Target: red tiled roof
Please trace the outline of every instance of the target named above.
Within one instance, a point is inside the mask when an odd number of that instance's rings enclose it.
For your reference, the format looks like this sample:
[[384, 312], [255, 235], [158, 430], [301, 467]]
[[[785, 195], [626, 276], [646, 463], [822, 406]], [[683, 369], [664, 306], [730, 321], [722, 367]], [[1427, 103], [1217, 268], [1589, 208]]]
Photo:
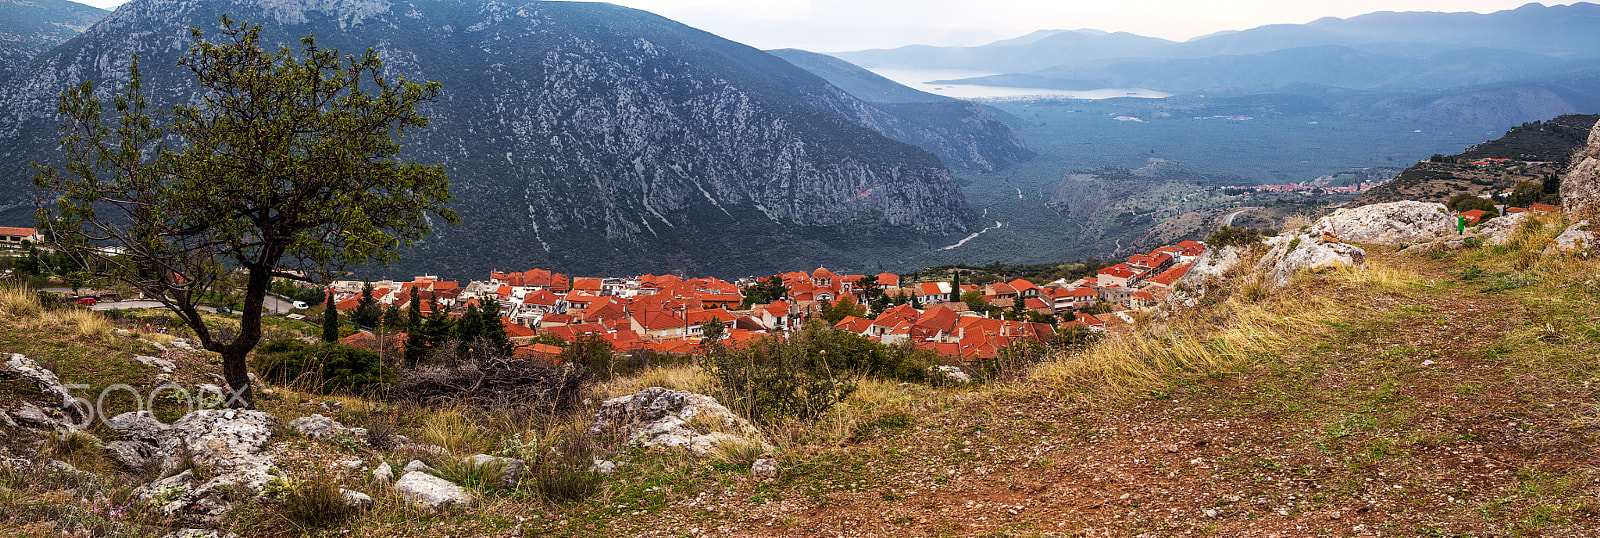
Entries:
[[22, 236], [24, 237], [32, 235], [37, 232], [37, 228], [15, 227], [0, 227], [0, 235], [11, 236]]

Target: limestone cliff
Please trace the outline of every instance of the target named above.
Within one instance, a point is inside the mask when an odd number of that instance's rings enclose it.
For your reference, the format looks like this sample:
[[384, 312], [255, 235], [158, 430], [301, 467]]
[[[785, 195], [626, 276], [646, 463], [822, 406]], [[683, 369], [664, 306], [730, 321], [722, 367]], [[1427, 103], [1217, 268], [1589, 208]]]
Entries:
[[1587, 146], [1573, 156], [1571, 167], [1563, 177], [1560, 192], [1564, 212], [1576, 216], [1588, 216], [1600, 214], [1600, 123], [1597, 123], [1589, 136]]

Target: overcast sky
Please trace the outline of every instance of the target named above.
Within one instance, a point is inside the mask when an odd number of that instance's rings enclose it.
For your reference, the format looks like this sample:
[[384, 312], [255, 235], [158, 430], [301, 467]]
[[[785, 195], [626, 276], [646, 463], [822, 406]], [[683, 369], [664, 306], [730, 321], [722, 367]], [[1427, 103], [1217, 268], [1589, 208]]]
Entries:
[[[1305, 23], [1325, 16], [1346, 17], [1377, 11], [1465, 11], [1488, 12], [1515, 8], [1526, 0], [1343, 0], [1331, 2], [1292, 0], [614, 0], [618, 4], [643, 9], [760, 49], [797, 48], [825, 52], [894, 47], [912, 44], [951, 45], [977, 45], [1045, 29], [1093, 29], [1128, 32], [1179, 41], [1224, 30], [1241, 30], [1272, 23]], [[77, 0], [109, 9], [122, 0]], [[1550, 5], [1570, 2], [1545, 2]]]

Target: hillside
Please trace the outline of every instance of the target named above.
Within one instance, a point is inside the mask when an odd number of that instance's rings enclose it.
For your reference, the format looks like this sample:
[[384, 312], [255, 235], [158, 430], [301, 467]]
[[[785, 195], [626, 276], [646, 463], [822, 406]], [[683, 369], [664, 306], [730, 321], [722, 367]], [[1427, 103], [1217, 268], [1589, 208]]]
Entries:
[[[1149, 318], [1134, 328], [993, 380], [967, 385], [870, 378], [840, 406], [814, 421], [765, 427], [769, 448], [719, 451], [700, 458], [679, 447], [630, 448], [570, 444], [587, 425], [598, 402], [554, 422], [455, 408], [407, 407], [277, 385], [261, 406], [282, 425], [266, 444], [281, 475], [258, 501], [245, 488], [228, 489], [232, 513], [212, 525], [248, 536], [346, 532], [390, 536], [496, 536], [526, 534], [581, 536], [1003, 535], [1096, 534], [1116, 536], [1198, 534], [1235, 536], [1366, 535], [1592, 535], [1600, 530], [1592, 500], [1600, 491], [1594, 354], [1600, 351], [1600, 292], [1593, 284], [1596, 258], [1541, 256], [1539, 250], [1566, 225], [1553, 215], [1505, 244], [1400, 256], [1390, 247], [1369, 245], [1364, 266], [1301, 274], [1283, 289], [1217, 287], [1194, 310]], [[5, 459], [0, 495], [27, 508], [0, 523], [9, 536], [55, 535], [58, 521], [116, 531], [164, 529], [175, 523], [133, 492], [145, 478], [120, 475], [101, 454], [75, 441], [43, 444], [48, 456], [111, 478], [100, 481]], [[14, 299], [4, 305], [0, 352], [37, 357], [65, 381], [151, 383], [160, 370], [131, 360], [153, 346], [142, 339], [97, 336], [82, 322], [19, 322]], [[589, 496], [549, 497], [580, 483], [545, 466], [518, 485], [503, 488], [465, 471], [453, 458], [479, 452], [537, 456], [548, 445], [610, 463]], [[370, 472], [379, 464], [399, 466], [414, 458], [467, 485], [475, 504], [435, 514], [415, 509]], [[666, 365], [590, 387], [595, 402], [656, 386], [705, 392], [713, 380], [695, 367]], [[319, 484], [370, 493], [374, 508], [329, 520], [315, 519], [289, 500]], [[319, 434], [300, 420], [313, 414], [438, 446], [371, 447], [342, 430]], [[177, 350], [162, 355], [181, 362], [180, 382], [202, 381], [206, 362]], [[9, 457], [28, 454], [30, 431], [2, 426]], [[90, 485], [120, 504], [112, 511], [67, 491]], [[751, 461], [775, 462], [776, 478], [751, 476]], [[0, 403], [13, 406], [20, 387], [6, 380]], [[117, 432], [96, 427], [92, 432], [111, 440]], [[173, 417], [164, 399], [157, 416]]]
[[109, 14], [106, 10], [66, 0], [0, 0], [0, 85], [24, 70], [27, 63], [40, 54], [80, 33]]
[[930, 94], [909, 88], [837, 58], [795, 49], [782, 49], [768, 52], [826, 80], [831, 84], [887, 114], [860, 118], [859, 122], [891, 138], [916, 145], [938, 155], [947, 166], [961, 171], [992, 172], [1036, 156], [1017, 132], [982, 105]]
[[[1600, 119], [1600, 115], [1584, 115], [1568, 114], [1545, 121], [1535, 121], [1513, 128], [1500, 138], [1469, 147], [1460, 154], [1436, 157], [1416, 164], [1404, 170], [1392, 181], [1364, 193], [1356, 204], [1367, 204], [1402, 200], [1443, 201], [1458, 193], [1493, 194], [1509, 192], [1522, 182], [1539, 181], [1547, 175], [1559, 175], [1568, 168], [1571, 155], [1586, 144], [1590, 130]], [[1473, 164], [1487, 159], [1508, 159], [1506, 163]]]
[[121, 80], [131, 54], [142, 53], [145, 84], [164, 102], [185, 98], [193, 85], [175, 61], [188, 45], [186, 28], [214, 29], [220, 14], [265, 24], [263, 41], [284, 44], [314, 32], [321, 47], [355, 51], [375, 47], [391, 73], [443, 82], [443, 96], [426, 110], [432, 126], [403, 140], [405, 158], [443, 165], [451, 177], [463, 226], [439, 229], [383, 275], [430, 271], [453, 275], [482, 275], [493, 269], [547, 267], [587, 274], [685, 271], [734, 276], [817, 262], [843, 268], [862, 262], [866, 252], [916, 251], [967, 231], [973, 219], [948, 169], [928, 151], [883, 136], [865, 124], [898, 120], [779, 58], [645, 12], [605, 4], [424, 0], [395, 3], [351, 3], [322, 8], [252, 0], [135, 0], [76, 39], [36, 60], [25, 74], [0, 88], [0, 207], [31, 222], [28, 162], [56, 159], [56, 125], [50, 105], [68, 84]]

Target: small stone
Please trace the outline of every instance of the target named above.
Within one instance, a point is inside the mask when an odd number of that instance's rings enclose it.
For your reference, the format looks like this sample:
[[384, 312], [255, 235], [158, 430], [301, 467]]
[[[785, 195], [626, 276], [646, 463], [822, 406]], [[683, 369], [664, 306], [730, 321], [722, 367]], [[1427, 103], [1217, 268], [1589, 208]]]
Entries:
[[351, 471], [357, 470], [365, 463], [361, 460], [351, 460], [349, 461], [341, 462], [340, 465]]
[[394, 479], [394, 474], [392, 468], [388, 462], [382, 463], [372, 472], [374, 479], [387, 483]]
[[514, 485], [520, 477], [521, 472], [527, 464], [522, 460], [513, 458], [491, 456], [484, 454], [480, 454], [464, 459], [466, 463], [472, 465], [475, 469], [490, 464], [498, 464], [503, 467], [497, 478], [497, 483], [505, 485]]
[[402, 470], [403, 473], [422, 472], [432, 474], [438, 473], [437, 471], [426, 464], [418, 460], [411, 460]]
[[776, 479], [779, 475], [779, 468], [776, 459], [769, 455], [763, 455], [754, 462], [751, 469], [751, 474], [756, 477], [768, 479]]
[[164, 372], [169, 373], [174, 371], [176, 365], [169, 360], [157, 357], [140, 355], [135, 357], [135, 361], [147, 366], [160, 369]]
[[340, 491], [346, 505], [360, 509], [366, 509], [372, 507], [374, 503], [373, 499], [369, 496], [359, 492], [341, 488]]
[[615, 472], [617, 465], [615, 462], [597, 459], [596, 458], [588, 469], [588, 471], [604, 474]]
[[1219, 513], [1216, 509], [1208, 509], [1203, 510], [1204, 516], [1210, 518], [1214, 518], [1218, 517]]

